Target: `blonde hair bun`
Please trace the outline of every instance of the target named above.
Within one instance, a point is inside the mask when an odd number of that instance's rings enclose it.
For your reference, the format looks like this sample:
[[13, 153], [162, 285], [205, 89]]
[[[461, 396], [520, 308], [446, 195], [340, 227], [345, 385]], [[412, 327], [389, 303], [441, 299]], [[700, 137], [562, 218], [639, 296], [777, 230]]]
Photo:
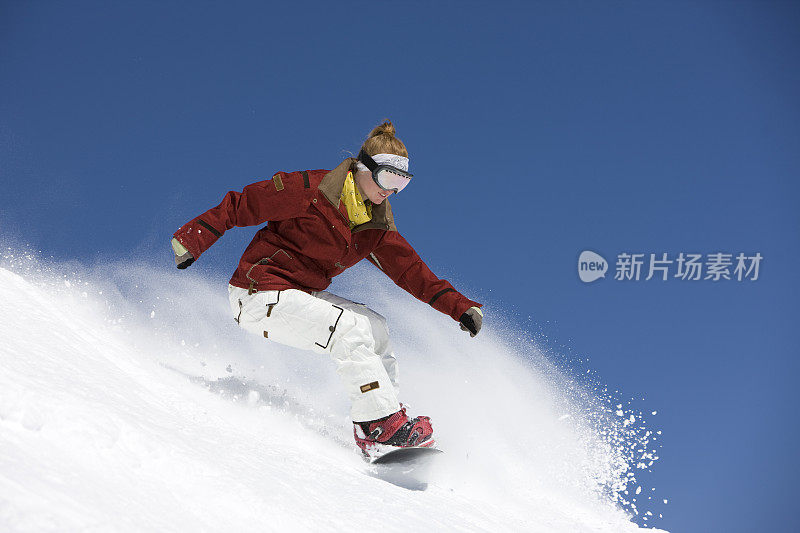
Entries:
[[388, 135], [395, 136], [396, 130], [394, 126], [390, 120], [386, 120], [374, 128], [373, 129], [368, 136], [368, 138], [375, 137], [379, 135]]
[[386, 119], [384, 122], [373, 128], [362, 145], [362, 149], [371, 156], [381, 153], [388, 153], [408, 157], [408, 153], [406, 148], [402, 141], [395, 136], [396, 130], [394, 126], [390, 120]]

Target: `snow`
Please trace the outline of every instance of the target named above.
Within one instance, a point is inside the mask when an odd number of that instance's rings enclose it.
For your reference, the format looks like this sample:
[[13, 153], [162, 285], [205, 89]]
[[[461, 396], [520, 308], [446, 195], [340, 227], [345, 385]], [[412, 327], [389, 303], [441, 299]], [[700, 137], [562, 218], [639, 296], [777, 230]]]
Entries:
[[[199, 272], [177, 272], [145, 264], [69, 265], [69, 274], [57, 273], [58, 265], [42, 266], [38, 259], [6, 251], [0, 262], [0, 531], [239, 531], [350, 530], [376, 524], [388, 532], [424, 528], [436, 531], [637, 531], [631, 519], [639, 510], [622, 496], [627, 486], [637, 486], [633, 470], [644, 435], [613, 420], [609, 400], [589, 396], [532, 349], [522, 355], [502, 340], [503, 331], [492, 332], [491, 320], [476, 340], [464, 335], [445, 318], [391, 287], [371, 270], [362, 269], [355, 280], [370, 287], [370, 303], [390, 318], [403, 371], [404, 398], [413, 413], [432, 415], [439, 444], [447, 452], [433, 473], [427, 491], [408, 490], [372, 475], [353, 446], [346, 400], [329, 361], [245, 335], [228, 315], [225, 281], [204, 279]], [[340, 294], [357, 299], [349, 290], [346, 280]]]

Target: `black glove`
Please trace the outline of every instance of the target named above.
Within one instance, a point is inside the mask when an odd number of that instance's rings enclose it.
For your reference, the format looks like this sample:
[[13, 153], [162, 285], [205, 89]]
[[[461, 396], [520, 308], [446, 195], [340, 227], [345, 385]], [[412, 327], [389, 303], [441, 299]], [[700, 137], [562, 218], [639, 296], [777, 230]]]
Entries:
[[191, 253], [174, 237], [171, 242], [172, 247], [175, 257], [174, 257], [177, 268], [184, 269], [191, 265], [195, 260]]
[[460, 326], [462, 330], [470, 332], [471, 337], [475, 337], [481, 330], [483, 314], [479, 307], [472, 307], [460, 316]]

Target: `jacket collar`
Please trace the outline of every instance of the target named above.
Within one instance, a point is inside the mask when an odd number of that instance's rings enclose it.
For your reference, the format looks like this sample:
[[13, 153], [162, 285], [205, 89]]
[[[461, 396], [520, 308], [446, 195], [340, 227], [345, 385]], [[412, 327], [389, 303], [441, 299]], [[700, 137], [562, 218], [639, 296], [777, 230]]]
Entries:
[[[347, 174], [355, 164], [356, 158], [347, 158], [334, 169], [327, 173], [323, 178], [318, 187], [318, 189], [333, 206], [338, 209], [341, 201], [341, 194]], [[393, 218], [392, 211], [388, 199], [385, 199], [381, 204], [372, 204], [372, 219], [368, 222], [357, 226], [351, 231], [354, 233], [366, 229], [380, 229], [392, 231], [397, 231]]]

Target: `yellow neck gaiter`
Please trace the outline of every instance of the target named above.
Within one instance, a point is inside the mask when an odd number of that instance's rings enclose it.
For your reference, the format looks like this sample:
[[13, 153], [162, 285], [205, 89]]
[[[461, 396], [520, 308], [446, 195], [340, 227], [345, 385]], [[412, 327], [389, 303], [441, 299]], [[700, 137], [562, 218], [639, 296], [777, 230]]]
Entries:
[[350, 230], [356, 226], [370, 221], [372, 216], [371, 203], [367, 201], [364, 201], [355, 183], [352, 172], [348, 172], [341, 195], [341, 199], [344, 203], [347, 210], [350, 222]]

